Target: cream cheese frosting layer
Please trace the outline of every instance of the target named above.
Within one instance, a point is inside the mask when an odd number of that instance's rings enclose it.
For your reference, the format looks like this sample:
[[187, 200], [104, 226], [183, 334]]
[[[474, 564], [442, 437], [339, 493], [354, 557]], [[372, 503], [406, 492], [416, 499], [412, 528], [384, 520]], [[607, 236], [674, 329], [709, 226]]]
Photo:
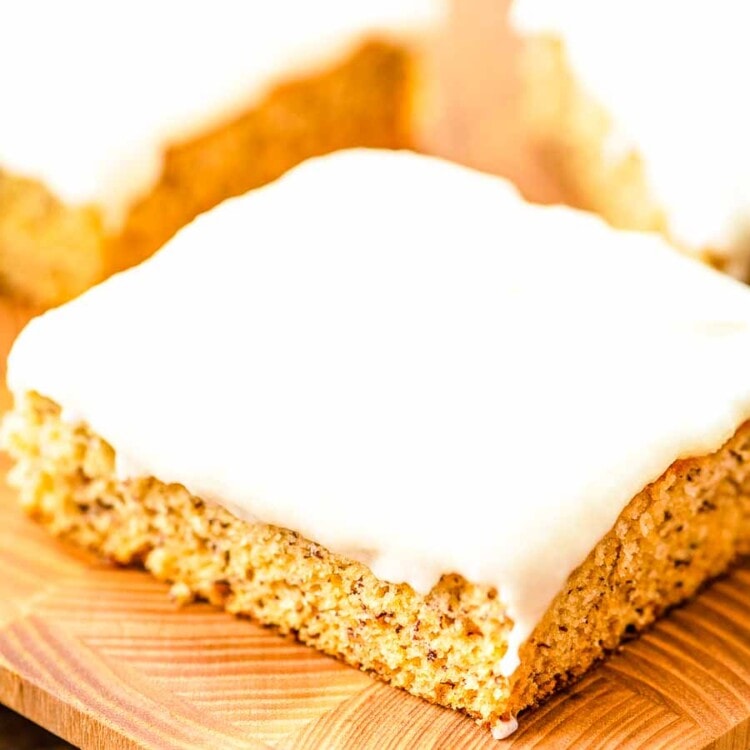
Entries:
[[379, 577], [426, 591], [447, 571], [496, 586], [516, 623], [504, 672], [517, 667], [519, 648], [572, 571], [610, 528], [627, 502], [678, 458], [705, 454], [719, 448], [750, 414], [750, 290], [670, 249], [659, 237], [614, 231], [595, 217], [568, 209], [531, 206], [501, 179], [413, 153], [348, 151], [305, 163], [274, 184], [225, 203], [191, 223], [151, 259], [32, 321], [16, 342], [9, 359], [9, 386], [18, 396], [32, 389], [61, 403], [68, 419], [85, 421], [115, 447], [123, 476], [153, 475], [224, 505], [240, 516], [288, 527], [329, 548], [364, 559]]
[[710, 249], [727, 252], [737, 245], [748, 243], [750, 228], [750, 108], [746, 94], [750, 55], [746, 32], [750, 24], [750, 6], [734, 0], [683, 3], [640, 0], [600, 2], [593, 0], [514, 0], [514, 24], [525, 34], [550, 34], [563, 40], [569, 64], [584, 89], [604, 106], [612, 118], [611, 151], [622, 154], [624, 148], [633, 148], [642, 156], [652, 194], [666, 212], [671, 235], [683, 246], [697, 250]]
[[341, 0], [249, 2], [238, 0], [215, 0], [209, 4], [194, 2], [158, 2], [98, 3], [86, 0], [52, 3], [41, 0], [25, 0], [4, 6], [0, 19], [0, 168], [40, 180], [68, 204], [98, 204], [111, 228], [119, 226], [132, 202], [155, 184], [161, 169], [164, 147], [238, 113], [258, 100], [274, 83], [297, 72], [334, 62], [368, 33], [409, 33], [438, 24], [445, 12], [445, 0]]

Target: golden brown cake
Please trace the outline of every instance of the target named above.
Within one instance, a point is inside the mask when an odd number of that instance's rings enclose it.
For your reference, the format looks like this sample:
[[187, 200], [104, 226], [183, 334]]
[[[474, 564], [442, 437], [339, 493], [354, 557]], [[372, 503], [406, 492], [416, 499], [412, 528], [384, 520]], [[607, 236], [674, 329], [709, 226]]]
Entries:
[[[194, 46], [170, 35], [174, 20], [166, 8], [133, 7], [115, 39], [97, 39], [109, 33], [110, 16], [79, 2], [58, 11], [46, 22], [53, 28], [56, 14], [85, 14], [80, 40], [65, 37], [66, 52], [52, 69], [45, 61], [52, 58], [61, 41], [52, 35], [41, 61], [18, 71], [2, 90], [6, 123], [0, 126], [0, 283], [6, 291], [37, 305], [51, 306], [71, 298], [108, 275], [145, 259], [193, 217], [227, 198], [269, 182], [305, 158], [352, 146], [399, 148], [411, 145], [418, 99], [424, 98], [419, 39], [440, 16], [439, 1], [343, 7], [339, 0], [326, 0], [313, 10], [282, 2], [260, 14], [248, 6], [223, 0], [207, 19], [199, 6], [184, 9], [182, 34], [202, 34], [207, 49], [199, 57]], [[30, 47], [40, 32], [31, 5], [12, 11], [5, 34]], [[38, 102], [46, 97], [63, 107], [41, 127], [36, 123], [49, 112]], [[20, 84], [25, 74], [36, 97], [27, 96]], [[98, 59], [93, 71], [85, 55]], [[102, 44], [115, 47], [102, 55]], [[134, 48], [125, 55], [122, 43]], [[2, 54], [13, 55], [13, 45]]]
[[598, 213], [616, 228], [633, 230], [666, 232], [667, 223], [663, 210], [649, 192], [642, 159], [636, 151], [626, 151], [605, 157], [608, 139], [612, 136], [613, 123], [605, 108], [584, 91], [568, 65], [563, 44], [559, 39], [541, 36], [527, 39], [522, 52], [524, 96], [522, 116], [546, 168], [559, 183], [566, 202], [576, 207]]
[[495, 587], [476, 584], [457, 574], [444, 574], [425, 596], [406, 585], [380, 580], [365, 566], [282, 527], [244, 521], [219, 506], [190, 494], [183, 486], [149, 478], [126, 482], [116, 479], [113, 448], [86, 427], [61, 421], [59, 406], [34, 394], [19, 405], [6, 431], [6, 445], [17, 462], [12, 478], [26, 511], [56, 535], [119, 564], [142, 565], [161, 580], [172, 583], [172, 595], [180, 602], [196, 597], [270, 625], [428, 701], [463, 711], [502, 736], [519, 711], [532, 707], [585, 672], [594, 663], [725, 570], [740, 555], [750, 553], [750, 428], [747, 424], [716, 454], [674, 464], [626, 506], [615, 525], [568, 579], [521, 652], [521, 666], [511, 681], [497, 673], [512, 625]]
[[312, 160], [270, 185], [217, 207], [180, 232], [156, 256], [32, 322], [14, 345], [8, 368], [16, 406], [5, 422], [5, 442], [16, 463], [11, 478], [27, 511], [57, 535], [119, 563], [144, 565], [182, 600], [199, 597], [277, 628], [427, 700], [463, 711], [502, 738], [515, 729], [517, 713], [534, 706], [750, 551], [750, 289], [674, 252], [657, 237], [614, 231], [589, 214], [526, 204], [505, 181], [409, 153], [351, 151]]
[[[668, 4], [657, 8], [643, 0], [632, 3], [618, 2], [592, 8], [578, 1], [516, 0], [512, 18], [525, 41], [523, 56], [525, 99], [523, 119], [546, 163], [548, 172], [562, 184], [568, 203], [597, 212], [616, 227], [663, 232], [679, 248], [710, 261], [742, 279], [750, 274], [750, 247], [747, 228], [750, 215], [750, 183], [747, 178], [750, 156], [746, 135], [750, 122], [743, 98], [736, 93], [744, 86], [743, 72], [750, 61], [740, 36], [745, 26], [744, 8], [730, 3], [717, 9], [700, 2], [678, 9]], [[705, 54], [695, 54], [697, 44]]]

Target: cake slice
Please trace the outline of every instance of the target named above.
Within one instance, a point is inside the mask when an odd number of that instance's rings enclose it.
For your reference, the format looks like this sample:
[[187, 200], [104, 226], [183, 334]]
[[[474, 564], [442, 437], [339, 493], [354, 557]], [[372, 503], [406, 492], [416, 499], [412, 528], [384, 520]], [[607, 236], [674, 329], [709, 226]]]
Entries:
[[444, 0], [403, 0], [248, 3], [220, 0], [208, 8], [198, 4], [169, 5], [138, 2], [98, 5], [80, 0], [52, 6], [34, 1], [14, 4], [3, 14], [0, 65], [13, 73], [0, 77], [0, 288], [41, 306], [52, 306], [72, 297], [111, 273], [145, 259], [194, 216], [229, 197], [269, 182], [305, 158], [352, 146], [399, 148], [412, 144], [430, 105], [425, 43], [440, 27], [445, 16]]
[[518, 712], [537, 704], [750, 550], [750, 289], [669, 248], [658, 236], [615, 231], [591, 214], [529, 205], [502, 179], [406, 152], [354, 150], [309, 161], [271, 185], [226, 202], [188, 225], [153, 258], [31, 322], [13, 346], [8, 375], [16, 406], [5, 422], [6, 443], [15, 460], [12, 478], [25, 509], [55, 534], [121, 563], [141, 563], [184, 600], [196, 596], [267, 623], [427, 700], [463, 711], [500, 737], [513, 730]]
[[596, 4], [573, 0], [516, 0], [512, 20], [525, 38], [525, 120], [550, 173], [561, 182], [570, 203], [599, 212], [615, 226], [662, 231], [681, 248], [709, 260], [742, 279], [750, 279], [750, 145], [747, 138], [750, 114], [742, 95], [750, 54], [744, 40], [746, 24], [744, 5], [735, 3], [654, 4], [642, 0]]

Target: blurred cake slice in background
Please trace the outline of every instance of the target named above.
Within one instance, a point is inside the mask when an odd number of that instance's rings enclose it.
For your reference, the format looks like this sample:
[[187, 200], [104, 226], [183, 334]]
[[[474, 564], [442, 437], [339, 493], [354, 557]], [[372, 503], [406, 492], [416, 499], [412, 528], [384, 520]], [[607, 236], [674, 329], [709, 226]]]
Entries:
[[743, 3], [656, 3], [638, 0], [597, 3], [584, 0], [516, 0], [511, 21], [526, 40], [524, 55], [525, 118], [548, 169], [559, 182], [568, 202], [598, 212], [617, 227], [662, 231], [682, 249], [708, 260], [738, 277], [747, 279], [750, 274], [750, 115], [746, 94], [750, 55], [746, 37], [748, 13]]
[[423, 43], [443, 22], [445, 10], [442, 0], [407, 0], [246, 3], [222, 0], [209, 5], [135, 2], [100, 5], [79, 0], [63, 4], [32, 2], [14, 3], [3, 13], [0, 57], [0, 287], [35, 304], [47, 306], [63, 302], [113, 272], [144, 259], [197, 214], [228, 197], [270, 181], [305, 158], [356, 145], [392, 148], [410, 145], [415, 124], [429, 97], [421, 73]]
[[58, 536], [120, 563], [142, 564], [184, 599], [196, 596], [297, 635], [299, 639], [430, 701], [463, 711], [502, 737], [514, 729], [519, 711], [536, 705], [750, 551], [750, 289], [678, 252], [657, 235], [612, 230], [597, 216], [570, 209], [527, 204], [506, 181], [410, 152], [353, 150], [308, 161], [270, 185], [231, 200], [197, 218], [153, 257], [29, 323], [14, 345], [7, 370], [16, 405], [4, 424], [6, 443], [16, 463], [11, 478], [27, 511]]

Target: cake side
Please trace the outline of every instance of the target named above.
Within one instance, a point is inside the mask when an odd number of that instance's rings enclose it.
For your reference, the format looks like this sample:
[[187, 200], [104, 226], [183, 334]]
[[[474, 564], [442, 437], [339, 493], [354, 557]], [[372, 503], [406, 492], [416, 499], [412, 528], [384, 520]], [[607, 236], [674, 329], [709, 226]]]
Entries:
[[584, 89], [569, 62], [564, 43], [556, 37], [541, 34], [525, 37], [522, 55], [523, 100], [521, 116], [543, 167], [559, 187], [566, 203], [598, 214], [615, 228], [659, 232], [686, 252], [740, 279], [747, 279], [750, 273], [746, 233], [738, 236], [732, 244], [689, 242], [675, 236], [670, 229], [670, 214], [650, 185], [647, 161], [634, 145], [626, 144], [607, 108]]
[[161, 178], [153, 191], [133, 206], [121, 232], [108, 240], [108, 273], [135, 264], [152, 254], [180, 228], [196, 216], [224, 200], [271, 182], [293, 167], [307, 159], [341, 149], [360, 147], [400, 149], [414, 146], [413, 127], [421, 58], [418, 46], [371, 39], [363, 44], [339, 65], [316, 74], [287, 80], [271, 90], [258, 106], [195, 139], [174, 145], [166, 151]]
[[52, 306], [71, 298], [114, 272], [143, 260], [198, 214], [226, 199], [271, 181], [306, 158], [354, 146], [401, 148], [412, 144], [412, 113], [418, 52], [402, 44], [374, 39], [365, 42], [340, 64], [313, 75], [294, 78], [279, 84], [258, 104], [230, 122], [222, 123], [200, 136], [171, 146], [165, 153], [162, 173], [156, 186], [130, 209], [121, 231], [107, 232], [99, 206], [68, 206], [41, 183], [0, 169], [0, 284], [4, 290], [37, 305]]
[[51, 306], [74, 296], [104, 277], [104, 231], [101, 214], [94, 206], [72, 207], [62, 203], [38, 182], [0, 169], [0, 292], [12, 295], [35, 305]]
[[708, 456], [677, 460], [655, 481], [646, 486], [623, 510], [612, 528], [570, 577], [520, 651], [520, 667], [513, 676], [512, 710], [517, 710], [534, 704], [583, 673], [592, 664], [654, 622], [663, 612], [693, 596], [706, 582], [725, 572], [737, 558], [750, 554], [750, 422], [745, 422], [719, 450]]
[[563, 43], [554, 37], [540, 35], [525, 38], [522, 52], [523, 96], [522, 116], [544, 166], [560, 185], [567, 202], [576, 207], [598, 213], [616, 228], [666, 233], [667, 225], [664, 213], [649, 191], [643, 163], [639, 154], [632, 150], [618, 152], [607, 144], [612, 132], [612, 122], [604, 107], [583, 91], [568, 64]]
[[289, 530], [265, 524], [242, 521], [219, 506], [191, 495], [179, 484], [166, 485], [153, 478], [122, 482], [116, 480], [113, 448], [85, 427], [63, 422], [58, 405], [32, 394], [4, 419], [5, 444], [17, 462], [8, 480], [19, 489], [24, 509], [56, 535], [120, 564], [142, 564], [159, 579], [173, 583], [172, 593], [179, 601], [200, 597], [235, 614], [246, 615], [295, 635], [303, 642], [434, 703], [458, 709], [487, 724], [495, 724], [505, 711], [510, 692], [508, 679], [498, 670], [511, 624], [494, 588], [474, 584], [457, 575], [445, 575], [424, 597], [405, 584], [393, 584], [377, 579], [365, 565], [331, 552]]
[[177, 599], [201, 597], [236, 614], [247, 615], [296, 635], [302, 641], [430, 701], [463, 711], [503, 735], [519, 711], [534, 705], [578, 676], [623, 640], [644, 629], [666, 609], [690, 597], [705, 581], [724, 572], [735, 558], [750, 551], [750, 424], [743, 425], [726, 445], [711, 456], [677, 462], [629, 503], [614, 526], [572, 575], [520, 651], [520, 666], [509, 681], [500, 668], [512, 628], [498, 591], [447, 573], [425, 597], [406, 585], [379, 581], [366, 566], [331, 552], [287, 529], [239, 520], [221, 507], [191, 495], [180, 485], [166, 485], [153, 478], [122, 482], [115, 477], [113, 449], [84, 426], [63, 422], [57, 404], [30, 393], [6, 419], [4, 439], [16, 462], [10, 481], [19, 488], [25, 509], [55, 534], [119, 563], [141, 563], [159, 579], [171, 582]]
[[[585, 3], [542, 0], [517, 0], [512, 9], [512, 23], [526, 38], [553, 37], [565, 45], [565, 66], [586, 96], [568, 98], [567, 104], [580, 112], [568, 116], [574, 122], [591, 108], [585, 99], [595, 100], [607, 114], [609, 134], [597, 156], [606, 166], [596, 165], [592, 171], [605, 171], [635, 154], [647, 179], [644, 208], [656, 204], [665, 216], [669, 236], [676, 245], [695, 255], [708, 251], [719, 258], [730, 273], [745, 278], [750, 268], [748, 236], [750, 152], [747, 148], [748, 112], [743, 100], [732, 93], [743, 86], [742, 73], [748, 65], [747, 47], [743, 43], [744, 9], [730, 2], [714, 9], [700, 3], [686, 5], [676, 17], [672, 7], [636, 2], [589, 6]], [[610, 187], [616, 194], [620, 186], [614, 180]], [[707, 50], [708, 54], [696, 54], [697, 47]]]

